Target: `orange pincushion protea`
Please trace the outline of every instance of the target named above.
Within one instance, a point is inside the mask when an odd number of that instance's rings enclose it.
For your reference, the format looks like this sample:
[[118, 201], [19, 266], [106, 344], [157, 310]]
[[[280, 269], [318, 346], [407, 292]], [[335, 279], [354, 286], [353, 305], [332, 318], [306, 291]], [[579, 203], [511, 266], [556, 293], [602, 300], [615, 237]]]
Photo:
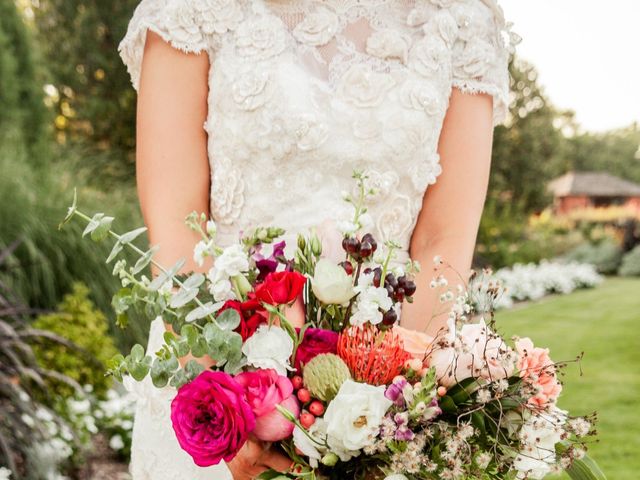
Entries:
[[404, 349], [403, 341], [393, 330], [381, 331], [370, 325], [360, 327], [352, 327], [342, 332], [339, 337], [337, 349], [338, 355], [345, 361], [355, 380], [374, 385], [385, 385], [391, 383], [394, 377], [401, 373], [406, 361], [412, 357]]

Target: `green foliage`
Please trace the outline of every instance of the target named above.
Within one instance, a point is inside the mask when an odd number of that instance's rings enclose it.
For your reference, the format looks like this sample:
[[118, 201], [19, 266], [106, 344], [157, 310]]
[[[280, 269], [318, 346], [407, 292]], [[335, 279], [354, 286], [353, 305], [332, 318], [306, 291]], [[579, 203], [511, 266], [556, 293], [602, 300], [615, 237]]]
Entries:
[[622, 258], [622, 253], [621, 249], [616, 243], [608, 239], [606, 239], [598, 243], [584, 243], [568, 253], [565, 258], [570, 261], [574, 261], [591, 264], [595, 266], [599, 273], [606, 274], [615, 274], [619, 268]]
[[12, 1], [2, 1], [0, 5], [0, 143], [8, 137], [19, 135], [22, 141], [32, 154], [38, 151], [45, 139], [44, 131], [46, 112], [43, 101], [41, 85], [38, 78], [36, 52], [30, 33], [18, 11]]
[[543, 249], [539, 242], [529, 236], [526, 217], [521, 208], [514, 204], [502, 202], [491, 197], [487, 202], [479, 230], [475, 263], [482, 266], [490, 266], [496, 269], [519, 263], [539, 262], [549, 252]]
[[[0, 145], [0, 203], [0, 247], [18, 239], [23, 241], [8, 259], [11, 275], [4, 275], [0, 271], [0, 280], [10, 285], [25, 302], [36, 308], [54, 310], [66, 292], [70, 291], [75, 280], [87, 284], [97, 308], [112, 317], [111, 298], [120, 285], [103, 262], [109, 251], [109, 246], [85, 241], [81, 238], [82, 228], [75, 223], [60, 231], [56, 228], [64, 216], [69, 203], [72, 187], [77, 186], [79, 199], [86, 205], [93, 206], [109, 204], [114, 212], [118, 214], [118, 226], [123, 228], [141, 223], [134, 188], [122, 186], [116, 192], [102, 192], [86, 186], [86, 179], [76, 174], [71, 174], [66, 159], [46, 160], [37, 170], [27, 160], [27, 153], [14, 142], [6, 142]], [[146, 342], [148, 323], [137, 319], [125, 336], [120, 330], [111, 327], [121, 348], [127, 348], [137, 341]], [[78, 155], [70, 149], [67, 154], [72, 159]]]
[[131, 86], [129, 77], [117, 51], [118, 44], [124, 36], [127, 26], [138, 0], [116, 0], [107, 2], [99, 0], [40, 0], [33, 8], [40, 47], [46, 60], [49, 74], [47, 81], [56, 87], [59, 95], [53, 107], [59, 120], [56, 124], [60, 138], [74, 145], [81, 144], [85, 150], [83, 166], [98, 174], [102, 184], [111, 176], [125, 181], [133, 177], [135, 134], [135, 92]]
[[[98, 310], [89, 298], [89, 289], [81, 283], [75, 283], [71, 293], [65, 295], [56, 312], [51, 314], [38, 316], [33, 324], [34, 328], [55, 333], [71, 341], [84, 350], [84, 352], [69, 350], [59, 346], [46, 343], [33, 347], [37, 357], [41, 363], [67, 375], [82, 385], [92, 385], [97, 396], [104, 396], [110, 385], [110, 379], [104, 375], [106, 362], [117, 352], [112, 339], [108, 334], [108, 322], [104, 314]], [[70, 396], [72, 392], [67, 385], [56, 385], [55, 390], [62, 397]]]
[[623, 256], [621, 265], [618, 273], [623, 276], [640, 276], [640, 246], [638, 246]]

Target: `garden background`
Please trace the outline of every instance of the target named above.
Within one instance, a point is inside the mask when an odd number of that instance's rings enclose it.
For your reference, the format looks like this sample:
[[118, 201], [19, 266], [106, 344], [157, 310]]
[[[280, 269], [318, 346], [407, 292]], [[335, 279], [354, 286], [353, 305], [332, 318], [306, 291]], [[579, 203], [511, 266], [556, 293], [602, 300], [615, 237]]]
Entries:
[[[80, 206], [87, 212], [106, 210], [117, 218], [114, 227], [123, 232], [142, 224], [135, 191], [135, 93], [116, 51], [137, 0], [0, 0], [0, 465], [8, 466], [28, 478], [124, 478], [131, 430], [131, 401], [103, 375], [104, 364], [115, 352], [145, 341], [148, 321], [135, 317], [126, 333], [116, 326], [110, 298], [119, 286], [104, 262], [110, 248], [81, 239], [81, 226], [72, 224], [57, 230], [76, 187]], [[569, 360], [586, 351], [582, 364], [569, 366], [562, 406], [584, 414], [599, 409], [601, 441], [590, 450], [612, 480], [635, 479], [640, 468], [640, 417], [640, 363], [637, 330], [640, 319], [640, 209], [627, 208], [620, 202], [556, 213], [548, 182], [568, 172], [603, 172], [640, 184], [640, 124], [609, 131], [590, 132], [581, 127], [572, 111], [558, 108], [549, 101], [535, 66], [518, 57], [510, 65], [513, 92], [508, 125], [496, 128], [490, 189], [476, 252], [476, 266], [503, 269], [501, 276], [516, 293], [497, 315], [504, 332], [531, 336], [536, 343], [550, 346], [554, 359]], [[556, 259], [593, 265], [606, 279], [602, 282], [576, 271], [582, 266], [559, 268]], [[63, 377], [85, 390], [88, 395], [80, 397]], [[538, 267], [511, 266], [549, 261], [556, 262]], [[31, 397], [16, 396], [16, 384], [27, 391]]]

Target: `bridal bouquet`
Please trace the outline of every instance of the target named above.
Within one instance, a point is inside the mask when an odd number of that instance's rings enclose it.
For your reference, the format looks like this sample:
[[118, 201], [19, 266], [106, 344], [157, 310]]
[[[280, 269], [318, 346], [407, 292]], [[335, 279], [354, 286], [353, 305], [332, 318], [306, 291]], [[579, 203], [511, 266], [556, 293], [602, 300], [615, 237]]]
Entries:
[[[151, 381], [158, 389], [169, 385], [178, 389], [171, 407], [171, 419], [178, 442], [200, 467], [232, 460], [250, 436], [266, 442], [275, 442], [293, 460], [290, 472], [266, 472], [259, 477], [266, 480], [302, 478], [414, 480], [443, 479], [537, 479], [563, 468], [575, 479], [605, 478], [585, 453], [586, 438], [594, 434], [594, 417], [575, 417], [557, 407], [556, 401], [562, 389], [557, 372], [563, 365], [552, 362], [548, 350], [534, 345], [528, 338], [504, 339], [496, 332], [492, 312], [477, 312], [476, 305], [488, 305], [499, 293], [499, 286], [475, 288], [473, 280], [465, 287], [449, 288], [444, 272], [449, 267], [439, 258], [434, 259], [437, 275], [429, 287], [438, 290], [443, 304], [451, 307], [447, 329], [435, 338], [397, 326], [401, 303], [411, 302], [416, 290], [414, 275], [420, 267], [413, 261], [400, 268], [393, 259], [397, 246], [392, 241], [380, 246], [371, 234], [359, 235], [366, 216], [367, 192], [362, 174], [355, 174], [359, 194], [345, 197], [354, 206], [354, 217], [343, 237], [341, 263], [323, 257], [323, 242], [314, 232], [298, 236], [297, 245], [287, 247], [278, 228], [257, 228], [232, 245], [217, 245], [215, 223], [194, 212], [185, 222], [203, 238], [194, 249], [194, 260], [209, 272], [178, 275], [185, 262], [166, 268], [153, 262], [154, 248], [143, 252], [133, 242], [145, 229], [118, 235], [111, 228], [113, 218], [98, 213], [91, 218], [77, 209], [75, 199], [65, 221], [77, 216], [88, 223], [84, 233], [98, 242], [110, 237], [116, 241], [106, 263], [114, 262], [113, 272], [123, 284], [112, 300], [120, 325], [126, 325], [127, 312], [135, 308], [151, 318], [161, 316], [168, 326], [161, 349], [148, 355], [140, 344], [112, 360], [108, 372], [120, 380]], [[119, 256], [126, 247], [140, 256], [133, 266]], [[153, 281], [142, 274], [151, 262], [161, 272]], [[193, 358], [210, 357], [215, 366], [206, 369]], [[297, 308], [305, 320], [294, 326], [290, 313]]]

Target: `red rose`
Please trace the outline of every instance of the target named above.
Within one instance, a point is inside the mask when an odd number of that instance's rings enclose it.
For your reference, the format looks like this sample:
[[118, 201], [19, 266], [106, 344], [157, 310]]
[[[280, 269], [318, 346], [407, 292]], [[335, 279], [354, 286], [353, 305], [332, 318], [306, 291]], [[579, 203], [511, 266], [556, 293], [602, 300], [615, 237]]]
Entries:
[[298, 296], [302, 291], [307, 280], [305, 276], [297, 272], [281, 271], [283, 272], [275, 272], [268, 274], [263, 283], [258, 286], [256, 290], [256, 299], [267, 304], [274, 305], [291, 304]]
[[308, 364], [316, 355], [327, 353], [337, 354], [337, 346], [339, 334], [333, 331], [314, 328], [308, 328], [305, 332], [301, 343], [296, 351], [295, 366], [298, 372], [302, 372], [302, 366]]
[[240, 302], [236, 300], [228, 300], [218, 312], [218, 314], [230, 308], [236, 310], [240, 316], [241, 321], [240, 324], [236, 330], [242, 337], [243, 341], [250, 337], [257, 329], [262, 324], [267, 323], [266, 312], [262, 307], [259, 301], [254, 299], [250, 299], [244, 302]]

